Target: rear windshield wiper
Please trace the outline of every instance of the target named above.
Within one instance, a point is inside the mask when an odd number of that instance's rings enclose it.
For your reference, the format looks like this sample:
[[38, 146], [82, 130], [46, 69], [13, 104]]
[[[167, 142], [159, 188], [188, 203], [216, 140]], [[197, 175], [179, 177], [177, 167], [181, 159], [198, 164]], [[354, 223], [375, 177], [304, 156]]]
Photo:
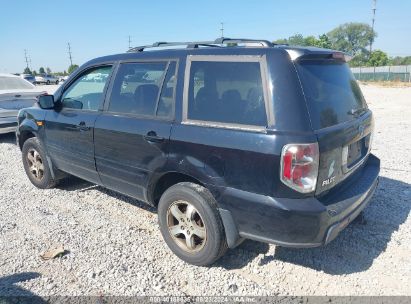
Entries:
[[352, 115], [357, 117], [358, 116], [359, 116], [365, 112], [367, 110], [364, 108], [358, 108], [356, 109], [352, 109], [347, 112], [347, 114]]

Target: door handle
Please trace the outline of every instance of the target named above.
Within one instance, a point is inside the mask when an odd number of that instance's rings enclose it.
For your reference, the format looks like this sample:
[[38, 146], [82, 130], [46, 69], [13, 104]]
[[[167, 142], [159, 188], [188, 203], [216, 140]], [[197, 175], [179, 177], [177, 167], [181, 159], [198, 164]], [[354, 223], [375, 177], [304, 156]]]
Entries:
[[87, 127], [85, 122], [83, 121], [82, 121], [76, 126], [76, 130], [77, 129], [80, 131], [86, 131], [90, 130], [90, 127]]
[[157, 136], [156, 132], [152, 131], [149, 131], [144, 137], [144, 139], [148, 142], [156, 143], [160, 143], [164, 141], [164, 138], [162, 137]]

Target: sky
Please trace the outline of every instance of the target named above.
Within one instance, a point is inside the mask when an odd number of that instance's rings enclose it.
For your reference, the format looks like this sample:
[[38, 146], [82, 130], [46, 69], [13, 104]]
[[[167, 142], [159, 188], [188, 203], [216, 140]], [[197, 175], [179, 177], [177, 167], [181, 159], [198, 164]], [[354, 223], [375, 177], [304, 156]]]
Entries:
[[[255, 38], [273, 40], [285, 38], [297, 33], [317, 36], [328, 32], [339, 25], [348, 22], [360, 22], [371, 23], [371, 14], [372, 0], [348, 0], [340, 1], [328, 0], [294, 1], [260, 0], [201, 0], [156, 0], [147, 1], [129, 0], [43, 0], [39, 1], [23, 0], [0, 0], [0, 73], [21, 73], [26, 66], [24, 52], [26, 48], [33, 69], [38, 71], [40, 67], [48, 67], [54, 72], [67, 70], [70, 64], [67, 43], [71, 44], [73, 63], [80, 65], [93, 58], [110, 54], [121, 53], [128, 49], [128, 36], [131, 36], [132, 46], [148, 44], [158, 41], [186, 41], [213, 40], [221, 35], [219, 22], [224, 22], [224, 37]], [[402, 56], [411, 55], [411, 0], [377, 0], [375, 30], [378, 35], [375, 41], [374, 48], [383, 50], [391, 56]]]

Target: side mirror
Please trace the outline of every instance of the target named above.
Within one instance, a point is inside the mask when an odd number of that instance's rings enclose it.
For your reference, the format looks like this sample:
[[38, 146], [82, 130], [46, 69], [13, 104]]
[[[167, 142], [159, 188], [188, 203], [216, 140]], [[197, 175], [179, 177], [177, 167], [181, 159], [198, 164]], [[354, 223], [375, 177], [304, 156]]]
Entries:
[[54, 100], [54, 96], [52, 95], [40, 95], [38, 98], [38, 103], [40, 107], [40, 108], [45, 109], [53, 109], [55, 106]]

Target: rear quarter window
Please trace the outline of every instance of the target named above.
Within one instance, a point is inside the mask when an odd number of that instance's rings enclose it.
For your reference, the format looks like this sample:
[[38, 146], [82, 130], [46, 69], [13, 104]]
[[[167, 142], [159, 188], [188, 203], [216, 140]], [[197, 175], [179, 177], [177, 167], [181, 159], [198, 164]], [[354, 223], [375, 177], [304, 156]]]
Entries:
[[267, 120], [260, 62], [236, 62], [192, 61], [189, 76], [189, 82], [187, 118], [190, 120], [212, 122], [228, 124], [259, 126], [267, 126]]

